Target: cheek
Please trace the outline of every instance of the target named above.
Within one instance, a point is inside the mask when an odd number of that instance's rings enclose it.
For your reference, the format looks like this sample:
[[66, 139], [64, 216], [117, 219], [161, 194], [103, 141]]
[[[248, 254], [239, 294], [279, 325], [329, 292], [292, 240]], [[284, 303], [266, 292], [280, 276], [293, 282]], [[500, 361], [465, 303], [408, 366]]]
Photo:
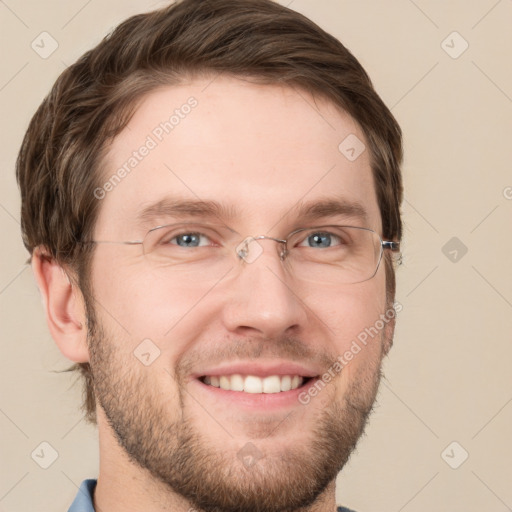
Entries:
[[344, 356], [345, 360], [354, 366], [365, 363], [369, 359], [375, 359], [380, 355], [383, 330], [386, 324], [381, 318], [386, 312], [385, 287], [385, 279], [384, 268], [381, 268], [375, 277], [368, 281], [354, 285], [343, 287], [337, 290], [329, 291], [308, 296], [307, 304], [315, 313], [325, 327], [325, 336], [331, 340], [331, 351], [338, 356]]
[[95, 304], [105, 322], [118, 332], [122, 332], [124, 338], [128, 337], [136, 342], [149, 338], [163, 348], [163, 340], [172, 335], [173, 331], [178, 327], [201, 299], [202, 294], [196, 288], [180, 284], [174, 279], [167, 279], [164, 272], [148, 270], [147, 266], [140, 262], [119, 261], [103, 253], [101, 258], [94, 259], [92, 281]]

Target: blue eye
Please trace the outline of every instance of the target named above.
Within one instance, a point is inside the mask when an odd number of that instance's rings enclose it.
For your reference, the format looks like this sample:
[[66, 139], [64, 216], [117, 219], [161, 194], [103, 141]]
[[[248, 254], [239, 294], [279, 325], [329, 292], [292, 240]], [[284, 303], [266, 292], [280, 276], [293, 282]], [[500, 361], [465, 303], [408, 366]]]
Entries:
[[333, 242], [340, 241], [339, 237], [331, 233], [325, 232], [316, 232], [311, 234], [306, 237], [305, 241], [307, 241], [309, 247], [313, 247], [326, 248], [332, 246]]
[[[177, 235], [170, 239], [168, 243], [170, 243], [174, 245], [178, 245], [182, 247], [196, 247], [200, 246], [201, 238], [208, 240], [208, 237], [200, 233], [194, 233], [184, 233]], [[172, 243], [175, 239], [178, 243]], [[207, 245], [206, 243], [202, 245]]]

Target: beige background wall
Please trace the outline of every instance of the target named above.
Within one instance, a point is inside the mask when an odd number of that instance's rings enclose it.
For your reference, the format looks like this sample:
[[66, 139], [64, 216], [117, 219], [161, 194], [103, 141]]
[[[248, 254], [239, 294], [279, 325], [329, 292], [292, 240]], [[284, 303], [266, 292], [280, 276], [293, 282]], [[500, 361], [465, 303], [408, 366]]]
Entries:
[[[402, 303], [393, 350], [385, 364], [385, 378], [367, 434], [339, 479], [337, 500], [362, 512], [497, 511], [512, 510], [512, 375], [512, 274], [511, 270], [512, 186], [512, 0], [384, 0], [282, 0], [285, 4], [307, 15], [349, 47], [369, 72], [379, 93], [401, 123], [405, 136], [404, 266], [399, 270], [397, 300]], [[73, 61], [128, 15], [164, 5], [147, 0], [6, 0], [0, 3], [2, 67], [0, 81], [1, 128], [0, 219], [2, 246], [0, 282], [1, 332], [2, 343], [0, 417], [1, 439], [0, 511], [9, 512], [66, 511], [83, 479], [97, 476], [98, 452], [96, 430], [84, 425], [78, 408], [81, 390], [69, 375], [53, 373], [68, 366], [48, 333], [39, 298], [19, 235], [19, 201], [13, 166], [26, 124], [55, 79]], [[55, 52], [44, 59], [30, 47], [45, 30], [59, 43]], [[30, 455], [46, 441], [58, 452], [58, 458], [45, 470]], [[50, 51], [52, 42], [46, 38], [44, 48]]]

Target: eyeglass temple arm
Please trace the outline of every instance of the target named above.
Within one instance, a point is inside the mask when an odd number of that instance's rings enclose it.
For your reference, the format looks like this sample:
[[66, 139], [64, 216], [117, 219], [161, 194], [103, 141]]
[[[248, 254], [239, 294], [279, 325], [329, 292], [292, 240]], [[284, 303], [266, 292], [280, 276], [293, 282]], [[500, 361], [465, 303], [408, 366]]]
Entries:
[[383, 249], [388, 249], [394, 252], [396, 252], [400, 251], [400, 242], [392, 241], [382, 241], [382, 245]]
[[138, 245], [143, 244], [143, 240], [127, 241], [112, 241], [96, 240], [93, 240], [89, 241], [82, 241], [79, 243], [86, 244], [112, 244], [131, 245]]

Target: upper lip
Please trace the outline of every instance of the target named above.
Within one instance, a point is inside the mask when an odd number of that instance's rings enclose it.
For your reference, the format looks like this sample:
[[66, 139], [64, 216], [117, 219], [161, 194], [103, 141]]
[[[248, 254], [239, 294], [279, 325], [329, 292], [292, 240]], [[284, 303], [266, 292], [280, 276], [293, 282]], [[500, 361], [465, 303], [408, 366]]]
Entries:
[[250, 361], [226, 362], [210, 367], [206, 367], [192, 373], [190, 378], [195, 379], [206, 376], [216, 376], [238, 374], [265, 377], [275, 375], [283, 376], [288, 375], [298, 375], [306, 378], [318, 376], [322, 371], [312, 365], [307, 365], [285, 360], [272, 360], [268, 361], [258, 360], [259, 361], [252, 360]]

